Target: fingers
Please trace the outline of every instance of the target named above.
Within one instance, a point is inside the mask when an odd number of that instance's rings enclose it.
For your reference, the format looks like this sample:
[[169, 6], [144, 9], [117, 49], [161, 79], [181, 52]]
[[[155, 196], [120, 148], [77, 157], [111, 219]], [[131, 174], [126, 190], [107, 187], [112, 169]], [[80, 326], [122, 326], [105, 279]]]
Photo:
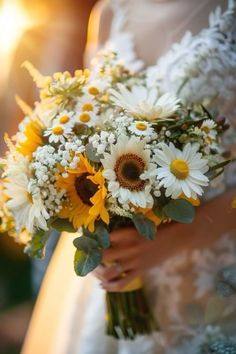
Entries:
[[110, 281], [102, 282], [102, 287], [106, 290], [110, 292], [122, 292], [122, 291], [133, 279], [139, 275], [139, 271], [135, 270], [130, 272], [123, 277], [116, 280]]
[[131, 246], [123, 247], [125, 246], [120, 247], [117, 245], [116, 247], [112, 247], [103, 251], [103, 255], [102, 262], [106, 264], [106, 263], [117, 262], [122, 263], [120, 262], [127, 259], [131, 259], [137, 256], [137, 248], [135, 245]]
[[141, 237], [140, 236], [137, 232], [135, 228], [129, 227], [131, 228], [126, 228], [120, 229], [113, 231], [110, 235], [111, 243], [114, 245], [122, 243], [123, 244], [131, 244], [140, 241]]
[[96, 268], [93, 272], [93, 273], [95, 276], [96, 277], [103, 282], [105, 282], [113, 280], [119, 277], [122, 272], [121, 271], [120, 267], [115, 264], [114, 265], [108, 266], [101, 265]]

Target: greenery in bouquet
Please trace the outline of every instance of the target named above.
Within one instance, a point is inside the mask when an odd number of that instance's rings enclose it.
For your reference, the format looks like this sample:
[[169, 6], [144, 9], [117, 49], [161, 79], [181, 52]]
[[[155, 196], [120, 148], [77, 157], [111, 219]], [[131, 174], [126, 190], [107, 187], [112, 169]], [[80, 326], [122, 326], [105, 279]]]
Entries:
[[[98, 55], [92, 70], [76, 71], [73, 76], [68, 72], [56, 73], [52, 76], [42, 76], [28, 61], [24, 64], [34, 79], [40, 91], [40, 100], [32, 109], [18, 97], [17, 101], [26, 116], [19, 127], [19, 131], [11, 140], [6, 136], [8, 148], [5, 158], [1, 160], [2, 178], [2, 188], [1, 231], [8, 231], [18, 241], [26, 244], [25, 250], [30, 256], [43, 257], [45, 247], [51, 229], [73, 232], [83, 230], [82, 235], [73, 240], [76, 250], [74, 264], [76, 273], [83, 277], [102, 263], [102, 249], [110, 247], [109, 232], [118, 227], [133, 225], [141, 236], [151, 240], [155, 238], [157, 225], [172, 221], [187, 223], [192, 223], [194, 216], [194, 207], [200, 204], [199, 198], [210, 181], [221, 174], [228, 161], [221, 143], [221, 135], [227, 128], [224, 118], [215, 119], [203, 105], [188, 105], [170, 92], [162, 92], [158, 85], [151, 85], [145, 71], [137, 73], [131, 72], [117, 58], [116, 53], [104, 52]], [[128, 289], [121, 307], [116, 299], [114, 312], [114, 295], [110, 303], [112, 320], [118, 316], [117, 323], [108, 322], [109, 334], [117, 336], [117, 326], [122, 329], [122, 336], [132, 338], [138, 333], [148, 333], [154, 328], [151, 313], [145, 308], [146, 317], [140, 316], [137, 327], [131, 320], [138, 311], [129, 312], [137, 299], [132, 297], [132, 292], [140, 292], [141, 284]]]

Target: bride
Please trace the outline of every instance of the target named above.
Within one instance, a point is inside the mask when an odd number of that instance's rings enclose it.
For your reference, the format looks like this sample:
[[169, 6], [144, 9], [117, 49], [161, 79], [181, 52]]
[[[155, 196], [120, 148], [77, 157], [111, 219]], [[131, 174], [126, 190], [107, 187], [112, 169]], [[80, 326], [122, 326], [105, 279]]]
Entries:
[[[73, 248], [72, 241], [73, 235], [63, 234], [54, 255], [45, 278], [35, 309], [23, 349], [23, 354], [76, 354], [159, 354], [236, 353], [236, 348], [230, 338], [236, 338], [236, 299], [233, 291], [236, 287], [235, 276], [228, 277], [236, 263], [236, 235], [235, 212], [230, 206], [235, 194], [236, 171], [233, 163], [226, 174], [224, 181], [220, 180], [215, 188], [209, 189], [206, 200], [198, 209], [195, 221], [192, 225], [170, 224], [158, 229], [156, 240], [151, 242], [140, 239], [135, 230], [128, 229], [111, 233], [113, 247], [105, 252], [102, 260], [116, 263], [109, 267], [99, 266], [93, 275], [83, 279], [75, 277], [72, 267]], [[207, 96], [216, 97], [212, 104], [231, 120], [232, 125], [236, 126], [235, 114], [236, 90], [236, 57], [235, 32], [236, 1], [216, 0], [114, 0], [99, 2], [91, 16], [88, 45], [86, 56], [88, 62], [98, 49], [104, 47], [116, 51], [121, 59], [134, 71], [147, 67], [150, 80], [162, 80], [167, 91], [177, 92], [177, 88], [181, 87], [180, 94], [181, 98], [196, 102]], [[111, 291], [118, 291], [138, 275], [143, 275], [149, 300], [160, 323], [161, 331], [150, 336], [140, 336], [135, 341], [116, 340], [104, 335], [104, 289]], [[221, 281], [222, 291], [229, 297], [220, 297], [215, 290], [218, 277]], [[235, 151], [236, 140], [231, 131], [226, 142]], [[127, 275], [120, 280], [116, 280], [122, 271]], [[127, 234], [130, 243], [124, 245]], [[220, 4], [222, 11], [216, 8]], [[230, 277], [231, 284], [227, 286]]]

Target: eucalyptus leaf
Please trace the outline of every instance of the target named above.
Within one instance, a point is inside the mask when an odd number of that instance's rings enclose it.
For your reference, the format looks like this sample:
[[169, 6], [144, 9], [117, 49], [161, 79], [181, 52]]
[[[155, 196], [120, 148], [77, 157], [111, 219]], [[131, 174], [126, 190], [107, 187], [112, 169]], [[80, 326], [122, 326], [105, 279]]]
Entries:
[[98, 248], [98, 242], [96, 240], [86, 236], [81, 236], [75, 239], [74, 239], [73, 243], [76, 248], [82, 250], [86, 252], [90, 251], [92, 249]]
[[83, 235], [88, 237], [92, 239], [97, 241], [100, 247], [101, 247], [104, 249], [110, 247], [110, 237], [108, 229], [105, 226], [102, 222], [99, 222], [95, 224], [95, 228], [94, 232], [90, 232], [88, 229], [84, 228], [83, 229]]
[[32, 239], [25, 248], [25, 252], [31, 257], [34, 258], [42, 259], [44, 257], [45, 253], [45, 251], [46, 243], [49, 237], [51, 231], [46, 231], [39, 229], [41, 230], [37, 230], [35, 234], [33, 235]]
[[96, 268], [101, 262], [102, 258], [101, 251], [97, 249], [92, 249], [88, 252], [86, 252], [82, 250], [76, 250], [74, 258], [74, 269], [77, 275], [80, 276], [85, 276]]
[[93, 162], [98, 163], [99, 163], [102, 157], [102, 155], [98, 155], [95, 148], [93, 147], [91, 143], [88, 143], [85, 148], [85, 152], [88, 159]]
[[142, 214], [134, 214], [132, 218], [134, 224], [139, 234], [149, 240], [154, 240], [156, 236], [156, 225], [151, 220], [147, 218]]
[[110, 242], [110, 237], [109, 233], [107, 229], [104, 225], [100, 223], [97, 227], [96, 225], [95, 233], [95, 237], [99, 244], [103, 249], [109, 248], [111, 243]]
[[152, 209], [152, 210], [155, 215], [160, 218], [160, 219], [165, 218], [165, 213], [163, 211], [163, 207], [159, 206], [157, 206]]
[[182, 223], [192, 223], [193, 220], [195, 215], [195, 210], [191, 203], [187, 201], [182, 199], [177, 199], [179, 200], [171, 200], [168, 204], [164, 206], [163, 210], [167, 217], [171, 219], [172, 220]]
[[67, 219], [64, 219], [58, 218], [51, 223], [51, 227], [56, 230], [60, 232], [64, 232], [65, 231], [70, 233], [74, 233], [78, 231], [74, 228], [72, 223]]

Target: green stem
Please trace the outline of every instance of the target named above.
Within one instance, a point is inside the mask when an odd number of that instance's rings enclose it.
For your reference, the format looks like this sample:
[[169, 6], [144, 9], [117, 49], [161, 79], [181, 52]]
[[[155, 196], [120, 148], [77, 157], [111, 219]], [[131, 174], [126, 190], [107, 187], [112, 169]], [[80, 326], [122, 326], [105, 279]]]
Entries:
[[133, 340], [137, 335], [150, 334], [154, 331], [159, 329], [159, 328], [154, 318], [149, 306], [143, 289], [133, 291], [121, 293], [120, 292], [114, 293], [106, 293], [107, 313], [107, 334], [119, 339], [128, 339]]

